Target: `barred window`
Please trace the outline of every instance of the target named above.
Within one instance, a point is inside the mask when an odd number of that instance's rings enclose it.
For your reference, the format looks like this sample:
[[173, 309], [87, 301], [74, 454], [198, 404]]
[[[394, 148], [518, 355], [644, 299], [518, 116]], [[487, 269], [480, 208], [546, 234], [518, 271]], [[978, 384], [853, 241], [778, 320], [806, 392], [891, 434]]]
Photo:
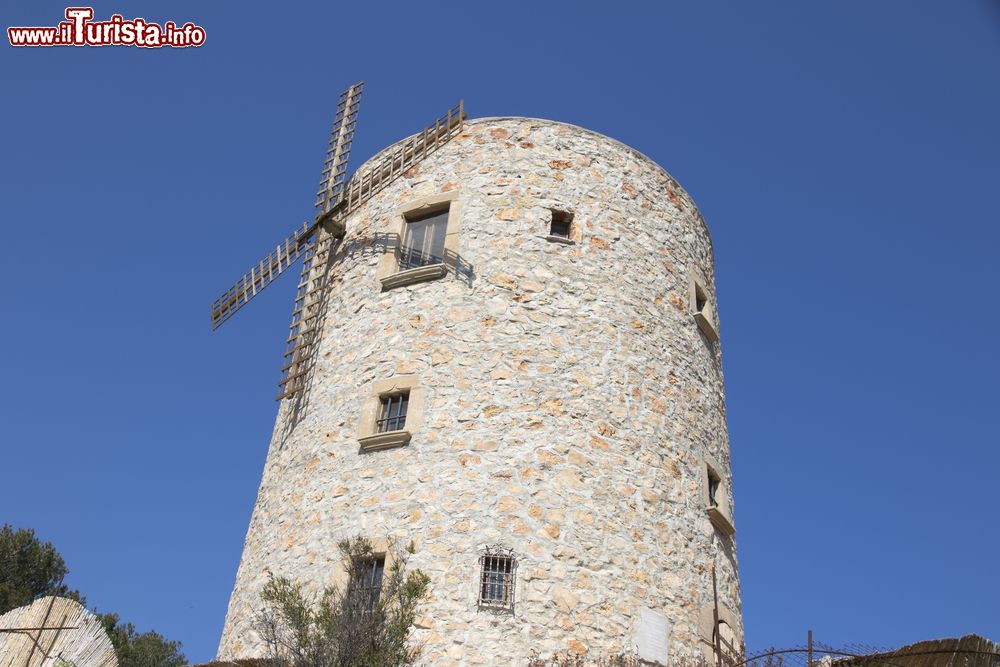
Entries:
[[380, 404], [378, 416], [376, 423], [376, 432], [381, 433], [400, 430], [404, 429], [409, 401], [409, 392], [399, 393], [380, 397]]
[[517, 562], [513, 550], [497, 545], [487, 547], [480, 557], [480, 566], [481, 576], [478, 606], [492, 610], [513, 612], [515, 600], [515, 577]]
[[371, 611], [375, 609], [379, 598], [384, 571], [385, 561], [384, 555], [370, 558], [356, 564], [356, 570], [353, 574], [350, 587], [351, 591], [351, 596], [355, 604], [365, 611]]
[[445, 240], [447, 229], [449, 210], [445, 208], [434, 212], [406, 218], [404, 229], [403, 242], [399, 252], [399, 270], [405, 270], [430, 265], [443, 263]]

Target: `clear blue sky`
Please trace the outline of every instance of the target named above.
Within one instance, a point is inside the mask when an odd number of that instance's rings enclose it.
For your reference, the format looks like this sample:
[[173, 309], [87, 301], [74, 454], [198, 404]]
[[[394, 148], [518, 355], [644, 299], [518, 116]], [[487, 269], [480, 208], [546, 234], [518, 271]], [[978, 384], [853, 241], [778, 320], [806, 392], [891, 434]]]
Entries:
[[[1000, 285], [1000, 4], [992, 0], [846, 0], [765, 2], [365, 3], [110, 2], [94, 6], [98, 19], [114, 13], [205, 25], [208, 43], [198, 50], [15, 49], [0, 46], [0, 224], [0, 343], [4, 381], [0, 387], [0, 521], [34, 528], [64, 554], [72, 570], [69, 581], [99, 607], [182, 641], [192, 662], [214, 655], [275, 416], [277, 375], [295, 280], [277, 283], [216, 334], [209, 328], [209, 301], [310, 213], [336, 95], [355, 79], [368, 81], [352, 164], [422, 125], [463, 96], [472, 116], [521, 115], [565, 120], [608, 134], [646, 153], [676, 176], [701, 206], [714, 236], [736, 497], [736, 522], [749, 646], [801, 643], [809, 626], [825, 641], [891, 645], [975, 631], [1000, 639], [998, 387], [997, 289]], [[1, 25], [55, 25], [65, 4], [3, 1]]]

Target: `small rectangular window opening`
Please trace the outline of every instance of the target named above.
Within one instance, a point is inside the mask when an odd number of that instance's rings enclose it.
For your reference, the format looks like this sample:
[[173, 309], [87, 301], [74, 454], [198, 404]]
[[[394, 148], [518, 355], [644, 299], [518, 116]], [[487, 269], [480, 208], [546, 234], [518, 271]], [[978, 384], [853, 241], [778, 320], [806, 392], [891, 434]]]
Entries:
[[365, 611], [369, 612], [375, 609], [379, 598], [384, 573], [385, 559], [383, 555], [357, 562], [357, 570], [356, 577], [351, 583], [351, 589], [355, 602]]
[[718, 506], [717, 496], [721, 481], [720, 477], [710, 468], [708, 470], [708, 485], [709, 505], [713, 507]]
[[399, 270], [406, 270], [436, 264], [444, 263], [445, 243], [449, 212], [448, 207], [428, 213], [423, 213], [406, 218], [404, 227], [402, 243], [399, 251]]
[[568, 239], [570, 238], [573, 216], [570, 212], [556, 210], [552, 210], [550, 230], [549, 235], [553, 237]]
[[409, 392], [380, 396], [380, 406], [376, 426], [376, 432], [381, 433], [402, 430], [405, 425], [409, 399]]
[[695, 291], [696, 313], [704, 313], [708, 302], [707, 296], [704, 290], [700, 285], [696, 284], [695, 287]]
[[482, 572], [480, 598], [480, 605], [497, 607], [512, 608], [513, 604], [513, 557], [487, 554], [482, 557]]

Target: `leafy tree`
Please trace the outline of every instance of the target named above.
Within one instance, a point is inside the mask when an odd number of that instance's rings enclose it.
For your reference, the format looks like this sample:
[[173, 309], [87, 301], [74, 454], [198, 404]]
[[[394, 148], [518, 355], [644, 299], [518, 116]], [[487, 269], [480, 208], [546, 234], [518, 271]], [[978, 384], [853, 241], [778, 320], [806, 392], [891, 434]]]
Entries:
[[408, 639], [416, 617], [418, 604], [428, 595], [429, 579], [421, 570], [406, 572], [407, 554], [412, 552], [412, 544], [405, 554], [394, 548], [384, 573], [372, 577], [376, 555], [370, 541], [359, 537], [341, 542], [339, 547], [347, 566], [349, 578], [345, 586], [332, 586], [325, 589], [316, 601], [304, 595], [301, 585], [282, 577], [271, 576], [262, 593], [265, 605], [256, 620], [257, 629], [267, 645], [272, 663], [286, 667], [403, 667], [414, 664], [419, 650], [409, 645]]
[[154, 630], [139, 635], [131, 623], [120, 623], [118, 615], [113, 613], [98, 614], [100, 620], [109, 636], [115, 649], [120, 667], [181, 667], [187, 663], [179, 642], [168, 640]]
[[50, 543], [39, 540], [32, 529], [14, 530], [8, 523], [0, 529], [0, 615], [15, 608], [29, 604], [38, 597], [47, 594], [51, 594], [72, 598], [85, 605], [85, 601], [78, 591], [71, 590], [60, 581], [69, 571], [62, 557]]

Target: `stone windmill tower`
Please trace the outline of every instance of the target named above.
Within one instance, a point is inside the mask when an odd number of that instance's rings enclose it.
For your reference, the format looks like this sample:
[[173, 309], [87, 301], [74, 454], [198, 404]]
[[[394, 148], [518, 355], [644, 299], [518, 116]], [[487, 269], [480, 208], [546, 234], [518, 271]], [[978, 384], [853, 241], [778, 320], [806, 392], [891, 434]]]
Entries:
[[362, 88], [359, 84], [342, 95], [314, 221], [298, 230], [212, 306], [216, 327], [298, 258], [305, 259], [280, 388], [280, 407], [219, 650], [219, 658], [254, 656], [264, 650], [252, 628], [267, 570], [320, 587], [332, 582], [340, 539], [359, 535], [416, 544], [411, 563], [431, 576], [431, 593], [415, 632], [426, 665], [523, 664], [529, 653], [638, 651], [647, 659], [715, 654], [716, 646], [741, 646], [743, 636], [711, 238], [698, 209], [673, 178], [641, 153], [600, 134], [558, 122], [524, 118], [466, 119], [461, 104], [425, 130], [379, 152], [346, 180], [346, 161]]

